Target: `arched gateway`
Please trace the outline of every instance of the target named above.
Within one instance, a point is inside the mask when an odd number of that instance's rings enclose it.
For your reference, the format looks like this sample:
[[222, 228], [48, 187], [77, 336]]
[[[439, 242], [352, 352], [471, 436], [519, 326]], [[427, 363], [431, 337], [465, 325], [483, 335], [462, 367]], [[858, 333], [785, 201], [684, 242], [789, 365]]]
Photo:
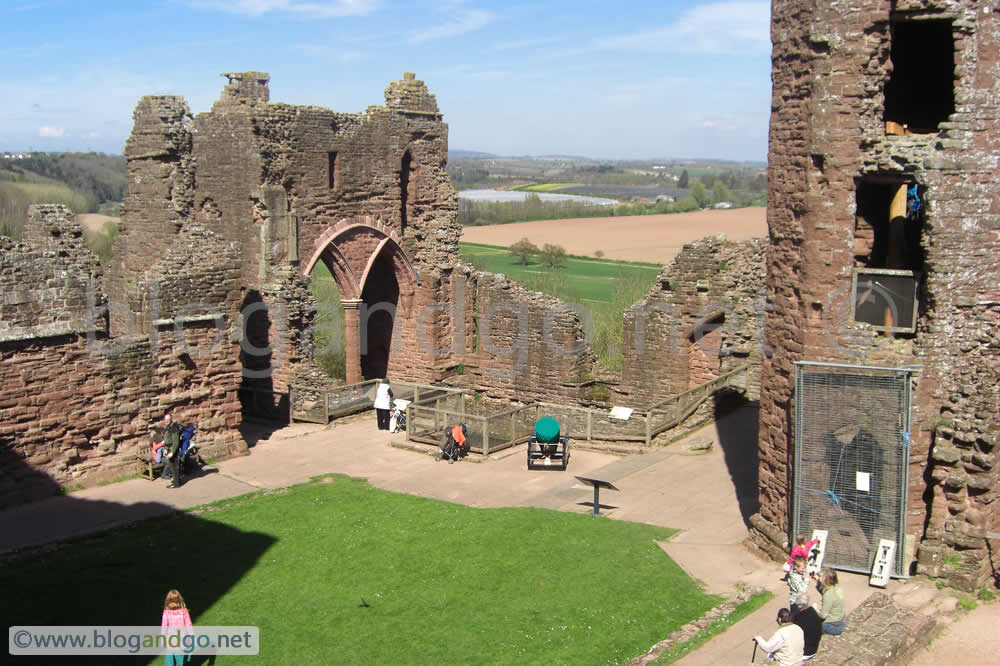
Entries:
[[401, 246], [397, 232], [389, 226], [368, 216], [352, 220], [342, 220], [329, 228], [315, 241], [313, 254], [300, 270], [308, 276], [318, 261], [322, 261], [330, 270], [339, 288], [344, 309], [344, 337], [346, 364], [346, 379], [348, 383], [360, 382], [365, 378], [386, 377], [389, 365], [394, 326], [397, 321], [413, 317], [413, 298], [417, 283], [417, 275]]

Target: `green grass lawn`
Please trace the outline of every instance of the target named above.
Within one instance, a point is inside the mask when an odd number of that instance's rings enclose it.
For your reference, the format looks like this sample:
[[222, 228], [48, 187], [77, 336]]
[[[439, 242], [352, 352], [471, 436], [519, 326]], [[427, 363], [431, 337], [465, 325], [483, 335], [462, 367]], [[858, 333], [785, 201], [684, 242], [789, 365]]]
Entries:
[[71, 542], [47, 553], [7, 562], [0, 570], [7, 625], [109, 624], [156, 625], [166, 591], [175, 586], [185, 597], [196, 625], [259, 625], [262, 649], [258, 658], [218, 656], [216, 663], [321, 664], [623, 663], [720, 602], [706, 595], [652, 540], [667, 538], [673, 531], [648, 525], [538, 509], [479, 509], [379, 490], [357, 479], [330, 477], [286, 490], [220, 502], [203, 511], [141, 522], [133, 527]]
[[519, 258], [510, 256], [508, 248], [463, 242], [460, 246], [461, 257], [485, 271], [501, 273], [528, 286], [547, 282], [551, 283], [552, 291], [530, 287], [573, 302], [612, 302], [616, 288], [623, 282], [637, 282], [641, 284], [640, 298], [652, 285], [662, 266], [652, 264], [573, 257], [567, 257], [560, 268], [548, 268], [534, 258], [528, 265], [522, 265]]

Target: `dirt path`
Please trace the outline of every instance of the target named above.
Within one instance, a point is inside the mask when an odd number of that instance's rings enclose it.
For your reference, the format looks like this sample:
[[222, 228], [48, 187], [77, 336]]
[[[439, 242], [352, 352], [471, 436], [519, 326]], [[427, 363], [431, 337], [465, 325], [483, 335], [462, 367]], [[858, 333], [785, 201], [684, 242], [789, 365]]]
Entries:
[[560, 245], [571, 254], [591, 256], [600, 249], [607, 258], [664, 264], [669, 262], [685, 244], [713, 234], [724, 233], [728, 239], [737, 241], [767, 236], [766, 209], [761, 207], [703, 211], [681, 214], [568, 219], [463, 228], [462, 241], [508, 247], [524, 236], [539, 246], [548, 243]]

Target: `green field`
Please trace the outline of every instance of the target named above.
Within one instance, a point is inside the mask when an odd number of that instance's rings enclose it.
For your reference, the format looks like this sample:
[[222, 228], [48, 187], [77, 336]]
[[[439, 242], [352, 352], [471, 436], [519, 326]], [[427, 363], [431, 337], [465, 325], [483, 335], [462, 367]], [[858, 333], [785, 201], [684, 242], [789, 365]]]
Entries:
[[[158, 625], [164, 596], [171, 587], [181, 591], [197, 625], [254, 625], [260, 628], [260, 655], [252, 658], [219, 656], [216, 663], [293, 664], [621, 664], [701, 615], [721, 600], [705, 594], [653, 541], [668, 538], [674, 531], [643, 524], [533, 508], [481, 509], [375, 489], [362, 480], [334, 476], [285, 489], [221, 501], [200, 511], [147, 520], [130, 527], [64, 544], [51, 551], [7, 562], [0, 570], [0, 583], [8, 600], [3, 613], [6, 625]], [[73, 663], [107, 663], [107, 657], [80, 657]]]
[[573, 187], [578, 185], [578, 183], [543, 183], [545, 184], [526, 185], [509, 188], [509, 189], [513, 190], [535, 192], [547, 192], [564, 188]]
[[463, 242], [460, 247], [461, 258], [480, 270], [503, 274], [533, 291], [537, 291], [583, 307], [590, 314], [582, 319], [590, 348], [606, 368], [613, 371], [621, 371], [623, 366], [623, 313], [649, 291], [660, 271], [659, 265], [568, 256], [559, 268], [548, 268], [535, 259], [527, 265], [522, 265], [519, 258], [510, 256], [507, 248]]
[[614, 302], [616, 291], [624, 284], [637, 284], [640, 290], [636, 297], [636, 301], [651, 287], [661, 268], [659, 265], [568, 256], [559, 268], [547, 268], [536, 259], [527, 265], [521, 265], [520, 259], [509, 255], [508, 248], [462, 242], [460, 249], [462, 259], [487, 272], [502, 273], [532, 289], [572, 302], [584, 304], [609, 303]]

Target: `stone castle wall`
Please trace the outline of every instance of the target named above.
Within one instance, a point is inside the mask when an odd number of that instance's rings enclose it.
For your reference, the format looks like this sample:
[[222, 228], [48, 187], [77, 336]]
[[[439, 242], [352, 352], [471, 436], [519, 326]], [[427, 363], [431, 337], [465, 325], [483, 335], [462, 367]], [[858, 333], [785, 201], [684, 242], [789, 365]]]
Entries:
[[[775, 4], [772, 10], [773, 84], [769, 163], [769, 228], [766, 345], [774, 353], [763, 358], [760, 430], [760, 515], [754, 518], [756, 540], [765, 548], [774, 548], [775, 539], [788, 534], [792, 490], [794, 362], [799, 360], [893, 367], [920, 366], [912, 412], [906, 533], [919, 543], [917, 571], [948, 577], [952, 583], [971, 590], [991, 571], [985, 533], [1000, 525], [1000, 509], [994, 501], [1000, 478], [994, 452], [1000, 431], [996, 329], [1000, 316], [999, 270], [993, 259], [1000, 243], [996, 159], [1000, 123], [997, 115], [1000, 20], [975, 2], [897, 2], [892, 9], [884, 2], [821, 3], [790, 1]], [[935, 128], [901, 128], [887, 124], [886, 105], [895, 103], [888, 85], [893, 71], [892, 42], [903, 24], [930, 20], [945, 21], [954, 53], [943, 47], [932, 51], [954, 88], [955, 110]], [[918, 319], [915, 333], [885, 334], [853, 321], [850, 291], [854, 269], [888, 264], [875, 256], [879, 244], [907, 246], [907, 260], [920, 274]], [[902, 184], [919, 186], [923, 210], [896, 239], [891, 222], [872, 222], [867, 198]]]
[[[4, 469], [0, 481], [0, 507], [49, 495], [59, 486], [106, 481], [136, 473], [136, 450], [149, 446], [151, 426], [170, 410], [179, 422], [198, 425], [198, 441], [207, 456], [224, 457], [247, 451], [238, 431], [240, 416], [236, 392], [239, 385], [238, 340], [232, 326], [238, 311], [233, 296], [236, 274], [198, 266], [198, 255], [169, 260], [160, 274], [160, 296], [165, 306], [160, 318], [150, 322], [151, 335], [108, 337], [107, 299], [101, 289], [101, 271], [97, 259], [83, 242], [81, 230], [72, 213], [63, 206], [33, 206], [22, 244], [1, 239], [0, 278], [19, 287], [5, 295], [0, 326], [0, 446]], [[224, 253], [225, 247], [203, 231], [185, 243], [200, 248], [204, 256]], [[179, 307], [197, 293], [202, 304], [215, 297], [212, 313]]]
[[[636, 407], [646, 407], [712, 379], [748, 361], [759, 363], [763, 307], [764, 271], [764, 239], [756, 239], [740, 243], [726, 241], [724, 237], [710, 237], [685, 246], [671, 264], [665, 266], [647, 296], [625, 313], [623, 370], [620, 390]], [[747, 396], [756, 401], [758, 392], [754, 381]]]

